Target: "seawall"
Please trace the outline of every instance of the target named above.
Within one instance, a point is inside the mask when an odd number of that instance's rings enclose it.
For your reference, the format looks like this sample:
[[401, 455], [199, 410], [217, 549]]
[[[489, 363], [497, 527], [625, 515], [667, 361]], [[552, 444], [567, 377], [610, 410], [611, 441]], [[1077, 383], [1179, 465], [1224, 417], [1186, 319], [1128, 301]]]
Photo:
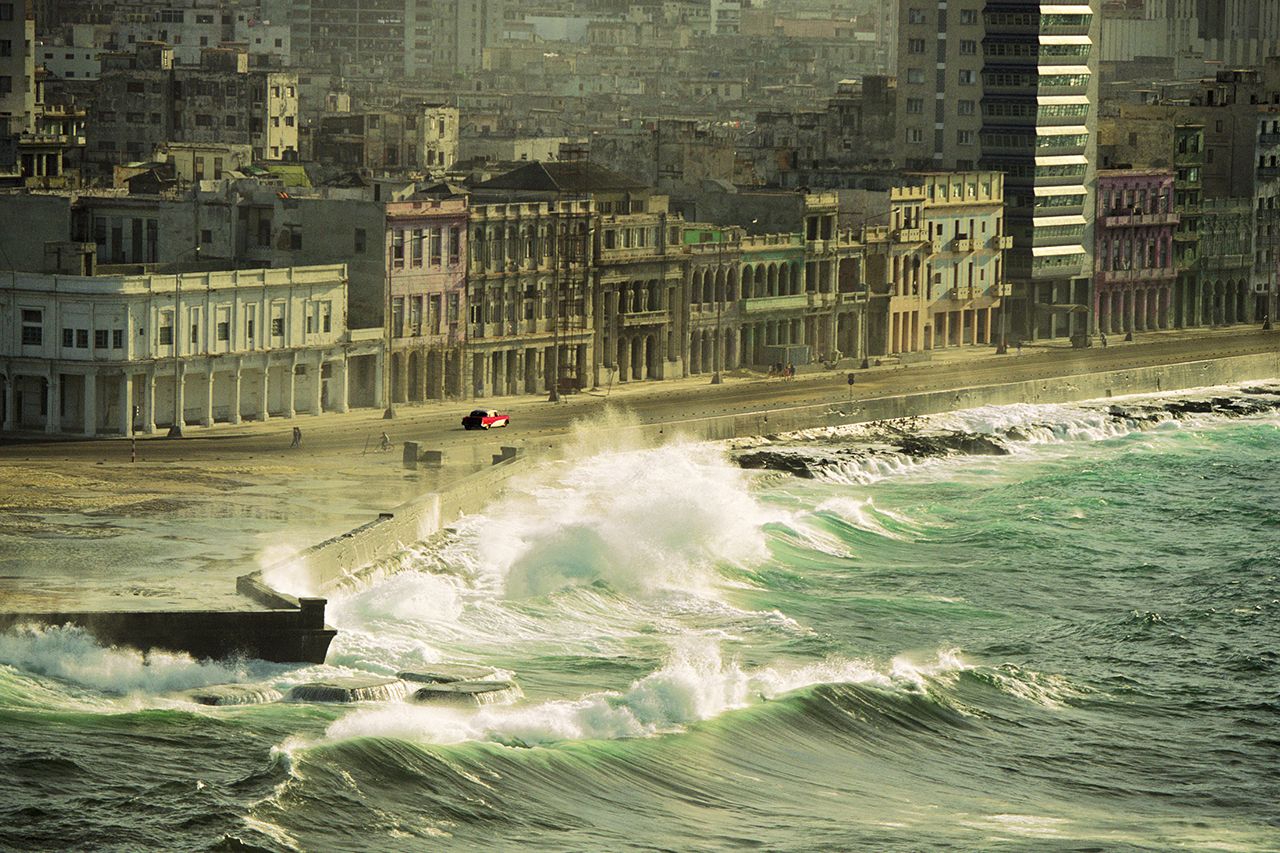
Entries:
[[[717, 440], [932, 414], [990, 405], [1066, 403], [1091, 399], [1185, 389], [1280, 377], [1280, 352], [1274, 352], [1068, 376], [841, 401], [836, 393], [830, 402], [625, 427], [620, 430], [637, 444], [656, 444], [674, 439]], [[501, 491], [502, 486], [512, 476], [525, 470], [528, 459], [558, 459], [564, 447], [553, 442], [528, 450], [458, 482], [440, 493], [425, 495], [382, 514], [377, 520], [317, 545], [287, 561], [291, 571], [302, 571], [317, 594], [325, 594], [367, 578], [369, 566], [448, 526], [464, 514], [476, 512]]]

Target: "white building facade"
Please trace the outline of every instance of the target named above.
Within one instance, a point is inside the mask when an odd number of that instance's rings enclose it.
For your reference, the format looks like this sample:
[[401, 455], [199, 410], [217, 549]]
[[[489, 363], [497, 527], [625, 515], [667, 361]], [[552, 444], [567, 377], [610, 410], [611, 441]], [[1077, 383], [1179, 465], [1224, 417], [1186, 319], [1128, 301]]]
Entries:
[[0, 384], [3, 388], [3, 429], [126, 435], [155, 432], [158, 427], [235, 422], [348, 410], [348, 356], [379, 353], [377, 339], [352, 344], [345, 320], [347, 277], [345, 265], [163, 275], [72, 276], [17, 272], [0, 279]]

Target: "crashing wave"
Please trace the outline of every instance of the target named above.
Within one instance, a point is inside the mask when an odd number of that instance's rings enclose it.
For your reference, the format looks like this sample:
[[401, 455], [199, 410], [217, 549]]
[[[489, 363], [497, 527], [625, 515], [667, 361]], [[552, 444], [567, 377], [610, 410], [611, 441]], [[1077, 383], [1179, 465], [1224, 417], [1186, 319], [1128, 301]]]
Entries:
[[1210, 395], [1168, 395], [1121, 402], [985, 407], [934, 416], [915, 417], [800, 432], [731, 443], [732, 456], [740, 468], [773, 471], [801, 478], [866, 484], [932, 460], [953, 457], [1010, 455], [1026, 445], [1102, 440], [1196, 418], [1224, 419], [1258, 416], [1280, 411], [1280, 385], [1253, 384]]

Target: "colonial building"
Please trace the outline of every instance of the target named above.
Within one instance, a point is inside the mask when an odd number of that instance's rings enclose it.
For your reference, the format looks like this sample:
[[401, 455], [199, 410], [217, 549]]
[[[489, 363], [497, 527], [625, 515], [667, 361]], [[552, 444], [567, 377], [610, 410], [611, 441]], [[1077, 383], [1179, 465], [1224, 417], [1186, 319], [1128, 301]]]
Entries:
[[467, 349], [471, 359], [471, 389], [476, 397], [579, 389], [590, 385], [595, 357], [591, 271], [593, 264], [595, 205], [589, 198], [552, 201], [521, 201], [476, 205], [471, 208], [468, 274]]
[[1003, 300], [1009, 293], [1004, 270], [1004, 253], [1012, 243], [1005, 226], [1003, 174], [995, 172], [925, 173], [889, 191], [889, 224], [865, 230], [873, 294], [887, 305], [872, 311], [871, 347], [874, 354], [892, 354], [970, 345], [993, 345], [1002, 343], [1007, 332], [1002, 314]]
[[392, 399], [397, 403], [460, 396], [466, 393], [464, 365], [466, 278], [468, 223], [468, 202], [466, 197], [392, 202], [387, 205], [387, 255], [389, 262]]
[[1098, 173], [1096, 193], [1097, 200], [1094, 315], [1098, 329], [1105, 334], [1125, 334], [1135, 331], [1166, 329], [1173, 327], [1173, 291], [1178, 275], [1174, 252], [1174, 234], [1180, 220], [1174, 204], [1174, 175], [1171, 170], [1103, 170]]
[[455, 107], [432, 104], [420, 104], [412, 109], [406, 110], [327, 115], [322, 116], [313, 135], [313, 159], [326, 164], [381, 172], [394, 171], [409, 171], [440, 175], [457, 161], [459, 142], [459, 110]]
[[[348, 410], [351, 356], [377, 359], [379, 340], [353, 341], [345, 326], [345, 266], [333, 266], [164, 275], [131, 273], [92, 275], [92, 245], [63, 255], [62, 266], [77, 274], [14, 273], [0, 287], [0, 371], [3, 381], [4, 430], [42, 428], [48, 432], [129, 434], [192, 425]], [[363, 376], [357, 382], [372, 382], [375, 376]]]

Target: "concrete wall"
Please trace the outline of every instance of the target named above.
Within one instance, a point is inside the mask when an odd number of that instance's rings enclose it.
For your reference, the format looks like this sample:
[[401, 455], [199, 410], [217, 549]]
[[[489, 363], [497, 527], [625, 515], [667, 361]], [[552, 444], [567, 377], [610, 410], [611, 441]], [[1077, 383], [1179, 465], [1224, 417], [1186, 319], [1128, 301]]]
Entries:
[[[954, 390], [895, 395], [841, 402], [837, 391], [828, 403], [644, 425], [620, 430], [644, 443], [657, 444], [678, 438], [717, 440], [940, 413], [979, 406], [1027, 403], [1047, 404], [1217, 385], [1280, 377], [1279, 352], [991, 385]], [[290, 573], [305, 572], [317, 594], [326, 594], [365, 577], [365, 568], [444, 528], [462, 515], [481, 511], [511, 477], [527, 469], [521, 454], [461, 480], [440, 493], [426, 495], [402, 505], [363, 526], [315, 546], [288, 561]], [[556, 458], [562, 448], [557, 442], [526, 449], [541, 458]]]

